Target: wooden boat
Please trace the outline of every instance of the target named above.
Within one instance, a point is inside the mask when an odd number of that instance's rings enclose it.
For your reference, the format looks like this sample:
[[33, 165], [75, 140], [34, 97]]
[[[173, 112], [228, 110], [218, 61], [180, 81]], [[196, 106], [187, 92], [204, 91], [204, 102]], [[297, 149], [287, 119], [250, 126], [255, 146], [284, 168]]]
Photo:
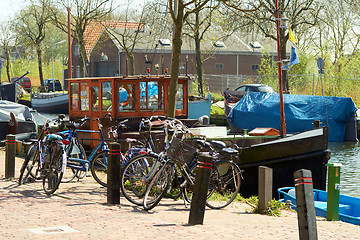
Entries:
[[38, 93], [32, 93], [31, 100], [31, 104], [32, 108], [40, 112], [64, 114], [68, 114], [69, 104], [69, 97], [67, 92], [58, 92], [42, 93], [36, 92]]
[[258, 166], [265, 166], [273, 169], [273, 197], [277, 197], [277, 188], [284, 187], [293, 184], [293, 173], [300, 169], [307, 169], [312, 171], [314, 186], [319, 189], [326, 190], [326, 179], [327, 169], [325, 165], [330, 158], [330, 151], [328, 150], [327, 131], [327, 127], [324, 128], [314, 129], [282, 138], [278, 136], [253, 136], [231, 135], [224, 137], [218, 137], [213, 139], [225, 141], [229, 146], [235, 143], [240, 147], [239, 157], [237, 163], [240, 168], [245, 171], [243, 173], [244, 178], [241, 185], [240, 193], [245, 197], [249, 197], [253, 195], [258, 195]]
[[[339, 220], [353, 224], [360, 225], [360, 198], [350, 196], [346, 195], [340, 195], [339, 204]], [[322, 190], [314, 189], [314, 202], [316, 215], [322, 217], [326, 218], [327, 210], [327, 192]], [[294, 206], [293, 209], [297, 210], [296, 209], [296, 205], [295, 188], [293, 187], [284, 187], [278, 189], [279, 199], [281, 202], [285, 202], [289, 199]]]

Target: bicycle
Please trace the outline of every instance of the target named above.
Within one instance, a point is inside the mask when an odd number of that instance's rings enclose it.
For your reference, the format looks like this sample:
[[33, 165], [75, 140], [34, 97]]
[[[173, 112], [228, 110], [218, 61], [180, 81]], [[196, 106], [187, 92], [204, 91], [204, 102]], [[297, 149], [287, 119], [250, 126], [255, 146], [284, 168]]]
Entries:
[[[178, 120], [175, 119], [167, 124], [176, 130], [167, 149], [167, 158], [165, 162], [152, 179], [148, 186], [143, 199], [143, 206], [145, 210], [150, 210], [158, 204], [163, 196], [168, 190], [174, 175], [177, 179], [181, 176], [181, 181], [179, 185], [184, 199], [184, 203], [191, 201], [191, 195], [194, 184], [195, 175], [193, 171], [195, 168], [196, 164], [189, 164], [189, 158], [191, 163], [197, 162], [198, 155], [201, 148], [210, 148], [210, 153], [213, 159], [213, 163], [210, 176], [209, 190], [208, 191], [206, 205], [213, 209], [219, 209], [228, 206], [234, 200], [240, 189], [240, 185], [242, 176], [241, 171], [237, 165], [230, 160], [237, 156], [237, 150], [227, 148], [215, 149], [208, 143], [203, 140], [196, 140], [197, 147], [185, 142], [188, 138], [190, 141], [193, 134]], [[227, 198], [225, 200], [211, 199], [216, 195]], [[180, 176], [177, 171], [182, 175]]]

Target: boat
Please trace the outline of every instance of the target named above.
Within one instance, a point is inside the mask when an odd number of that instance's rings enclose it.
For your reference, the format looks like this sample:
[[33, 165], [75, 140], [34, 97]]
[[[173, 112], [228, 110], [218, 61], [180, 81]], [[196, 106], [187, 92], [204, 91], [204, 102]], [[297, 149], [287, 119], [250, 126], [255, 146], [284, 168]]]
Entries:
[[37, 126], [34, 120], [34, 118], [30, 110], [27, 106], [13, 102], [5, 100], [0, 100], [0, 140], [4, 140], [7, 134], [11, 132], [9, 128], [9, 122], [12, 120], [10, 114], [13, 113], [13, 117], [17, 123], [15, 138], [19, 140], [25, 140], [33, 138], [37, 138]]
[[[350, 196], [346, 195], [340, 194], [339, 203], [339, 220], [345, 222], [357, 225], [360, 225], [360, 198]], [[327, 192], [322, 190], [313, 189], [314, 199], [314, 203], [316, 216], [318, 216], [326, 218], [327, 212]], [[295, 187], [284, 187], [278, 189], [279, 199], [282, 203], [283, 202], [291, 201], [292, 209], [297, 210], [296, 206]]]
[[31, 99], [31, 105], [33, 109], [38, 111], [39, 112], [53, 113], [66, 114], [69, 112], [69, 96], [67, 92], [48, 92], [43, 93], [37, 92], [32, 92]]

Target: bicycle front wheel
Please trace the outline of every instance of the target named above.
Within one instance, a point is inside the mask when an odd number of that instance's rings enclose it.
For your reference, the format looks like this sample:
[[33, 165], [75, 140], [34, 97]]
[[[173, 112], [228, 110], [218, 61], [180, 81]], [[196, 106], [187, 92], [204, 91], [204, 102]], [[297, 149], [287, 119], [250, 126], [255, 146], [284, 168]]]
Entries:
[[152, 178], [155, 174], [157, 170], [154, 164], [158, 162], [158, 160], [156, 157], [149, 155], [140, 155], [133, 158], [127, 162], [123, 169], [121, 173], [121, 180], [120, 184], [122, 192], [125, 198], [132, 203], [141, 206], [143, 205], [143, 198], [150, 182]]
[[96, 154], [91, 161], [91, 172], [94, 179], [101, 185], [105, 187], [107, 187], [107, 163], [108, 151], [103, 151]]
[[147, 211], [155, 207], [160, 201], [165, 193], [168, 189], [174, 173], [174, 164], [167, 162], [162, 167], [155, 175], [148, 187], [145, 194], [143, 204], [144, 209]]
[[[75, 177], [76, 177], [80, 179], [84, 177], [86, 175], [85, 171], [81, 171], [67, 166], [63, 175], [62, 181], [60, 182], [65, 183], [71, 182]], [[70, 153], [69, 156], [71, 158], [82, 159], [86, 160], [86, 153], [82, 145], [77, 145], [72, 147], [75, 148], [75, 147], [79, 150], [77, 151], [79, 152], [73, 151], [77, 153]]]
[[50, 157], [49, 162], [43, 170], [42, 170], [44, 174], [43, 183], [43, 188], [46, 194], [49, 195], [54, 193], [58, 188], [62, 178], [63, 174], [62, 167], [63, 169], [63, 152], [61, 148], [57, 145], [52, 148], [53, 152]]
[[239, 167], [235, 163], [227, 161], [219, 161], [215, 162], [210, 176], [209, 186], [206, 204], [209, 207], [213, 209], [220, 209], [225, 207], [229, 205], [236, 197], [239, 192], [240, 188], [241, 180], [241, 172]]
[[24, 184], [28, 182], [32, 182], [39, 178], [37, 175], [38, 175], [39, 161], [40, 161], [39, 156], [39, 151], [36, 144], [33, 144], [30, 148], [23, 164], [20, 171], [19, 181], [19, 185]]

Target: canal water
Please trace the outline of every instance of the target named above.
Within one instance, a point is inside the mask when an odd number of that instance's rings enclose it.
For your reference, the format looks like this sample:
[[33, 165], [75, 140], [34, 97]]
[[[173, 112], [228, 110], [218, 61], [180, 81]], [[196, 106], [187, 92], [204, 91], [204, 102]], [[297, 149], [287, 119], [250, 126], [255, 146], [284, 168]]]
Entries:
[[360, 197], [360, 143], [340, 142], [329, 142], [329, 148], [331, 151], [331, 158], [328, 163], [341, 163], [342, 165], [340, 172], [340, 193], [356, 197]]

